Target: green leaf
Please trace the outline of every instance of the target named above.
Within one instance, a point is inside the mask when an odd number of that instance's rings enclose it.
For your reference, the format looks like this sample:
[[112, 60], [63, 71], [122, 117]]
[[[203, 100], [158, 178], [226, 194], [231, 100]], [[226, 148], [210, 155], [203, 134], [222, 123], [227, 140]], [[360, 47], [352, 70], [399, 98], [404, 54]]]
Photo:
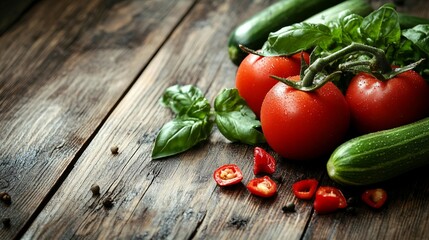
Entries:
[[210, 135], [213, 125], [213, 123], [208, 116], [204, 119], [193, 118], [185, 117], [179, 117], [174, 119], [163, 126], [157, 136], [154, 147], [152, 153], [152, 159], [157, 159], [169, 156], [186, 151], [200, 142], [206, 140]]
[[276, 32], [270, 33], [268, 39], [263, 46], [260, 52], [261, 55], [267, 56], [290, 55], [298, 52], [307, 50], [314, 47], [318, 45], [328, 45], [331, 41], [331, 32], [328, 26], [321, 24], [317, 24], [303, 23], [303, 22], [284, 27]]
[[339, 23], [341, 27], [343, 35], [343, 37], [342, 42], [349, 43], [353, 42], [362, 43], [361, 34], [360, 36], [359, 29], [363, 21], [363, 17], [359, 15], [355, 14], [351, 14], [347, 15], [341, 15], [339, 19]]
[[360, 27], [360, 31], [364, 40], [366, 44], [386, 50], [387, 47], [392, 44], [399, 44], [401, 35], [401, 32], [398, 15], [395, 9], [389, 5], [384, 5], [364, 18]]
[[178, 85], [174, 85], [166, 89], [160, 101], [162, 105], [171, 109], [174, 113], [178, 114], [183, 111], [185, 111], [196, 101], [204, 97], [201, 91], [196, 87], [192, 85], [186, 85], [182, 86]]
[[215, 121], [220, 132], [229, 140], [235, 142], [237, 141], [252, 145], [266, 141], [263, 135], [260, 131], [256, 130], [261, 127], [260, 122], [256, 119], [256, 115], [252, 111], [246, 104], [246, 103], [239, 95], [237, 89], [225, 89], [215, 99], [214, 107], [216, 114]]
[[191, 104], [191, 105], [181, 111], [179, 115], [188, 117], [192, 118], [205, 119], [205, 118], [210, 116], [211, 107], [210, 104], [206, 98], [202, 97], [195, 99]]
[[429, 55], [429, 24], [422, 24], [414, 27], [410, 29], [403, 30], [402, 33], [403, 36], [411, 41], [426, 54]]

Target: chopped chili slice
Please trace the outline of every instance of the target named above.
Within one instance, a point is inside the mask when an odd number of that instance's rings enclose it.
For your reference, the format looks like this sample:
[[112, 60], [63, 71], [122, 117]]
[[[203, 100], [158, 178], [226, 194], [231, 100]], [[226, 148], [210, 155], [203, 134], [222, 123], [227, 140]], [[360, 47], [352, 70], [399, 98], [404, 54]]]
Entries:
[[276, 167], [276, 162], [273, 156], [271, 155], [263, 149], [259, 147], [255, 147], [254, 152], [254, 164], [253, 171], [255, 175], [262, 173], [271, 174], [275, 173]]
[[323, 186], [319, 187], [316, 193], [314, 204], [314, 208], [317, 213], [324, 214], [336, 211], [338, 209], [342, 209], [347, 207], [347, 202], [344, 196], [340, 190], [334, 187], [326, 186]]
[[369, 206], [376, 209], [380, 208], [383, 206], [387, 199], [387, 194], [385, 190], [380, 188], [376, 188], [378, 189], [374, 189], [366, 190], [361, 196], [362, 200]]
[[339, 208], [346, 208], [347, 206], [347, 201], [342, 192], [338, 188], [327, 186], [322, 186], [320, 187], [319, 187], [316, 193], [316, 197], [319, 195], [331, 195], [335, 196], [339, 198]]
[[243, 177], [242, 173], [238, 166], [234, 164], [228, 164], [222, 166], [215, 170], [213, 176], [215, 180], [219, 186], [228, 186], [240, 183], [242, 181]]
[[300, 199], [307, 200], [311, 199], [314, 195], [316, 192], [318, 184], [318, 181], [315, 179], [307, 179], [296, 182], [292, 186], [293, 192], [296, 197]]
[[340, 198], [334, 195], [316, 195], [315, 200], [313, 205], [315, 210], [318, 214], [325, 214], [333, 212], [339, 209]]
[[267, 176], [263, 176], [265, 177], [257, 178], [250, 180], [247, 186], [248, 190], [253, 194], [257, 196], [264, 197], [270, 197], [276, 194], [277, 190], [277, 184], [269, 177]]

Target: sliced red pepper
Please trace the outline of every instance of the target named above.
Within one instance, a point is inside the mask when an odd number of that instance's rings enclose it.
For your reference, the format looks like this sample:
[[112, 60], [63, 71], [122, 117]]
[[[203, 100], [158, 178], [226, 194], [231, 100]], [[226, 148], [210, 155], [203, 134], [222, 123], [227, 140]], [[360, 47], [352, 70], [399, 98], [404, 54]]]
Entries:
[[314, 208], [316, 212], [323, 214], [332, 212], [337, 210], [338, 209], [342, 209], [347, 207], [347, 202], [344, 196], [340, 190], [334, 187], [326, 186], [322, 186], [320, 187], [319, 187], [316, 193], [314, 204]]
[[259, 178], [257, 178], [250, 180], [247, 186], [248, 190], [253, 194], [262, 197], [270, 197], [276, 194], [277, 190], [277, 185], [270, 177], [266, 176]]
[[380, 188], [376, 188], [378, 189], [374, 189], [366, 190], [361, 196], [362, 200], [369, 206], [377, 209], [382, 207], [386, 201], [387, 199], [387, 194], [385, 190]]
[[325, 214], [329, 213], [334, 212], [339, 209], [340, 198], [336, 196], [332, 195], [316, 195], [315, 200], [313, 204], [315, 211], [319, 214]]
[[276, 167], [276, 162], [273, 156], [271, 155], [263, 149], [259, 147], [255, 147], [254, 150], [254, 164], [253, 171], [255, 175], [262, 173], [271, 174], [275, 173]]
[[242, 172], [238, 166], [234, 164], [228, 164], [222, 166], [215, 170], [213, 176], [215, 180], [219, 186], [228, 186], [240, 183], [242, 181], [243, 177]]
[[310, 200], [314, 195], [316, 192], [318, 184], [318, 181], [315, 179], [307, 179], [296, 182], [292, 186], [293, 192], [296, 197], [300, 199], [306, 200]]

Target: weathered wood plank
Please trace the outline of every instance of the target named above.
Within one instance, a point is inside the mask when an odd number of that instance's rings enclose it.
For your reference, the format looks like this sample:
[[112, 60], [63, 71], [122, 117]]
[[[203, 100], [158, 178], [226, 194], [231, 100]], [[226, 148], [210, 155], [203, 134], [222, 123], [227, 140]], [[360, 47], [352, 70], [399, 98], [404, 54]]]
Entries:
[[[237, 163], [244, 171], [246, 184], [252, 177], [252, 148], [239, 144], [231, 144], [215, 131], [209, 142], [200, 145], [188, 152], [161, 161], [150, 161], [150, 153], [157, 130], [173, 116], [157, 103], [164, 89], [173, 84], [194, 84], [202, 88], [210, 100], [224, 87], [233, 87], [235, 67], [229, 62], [225, 48], [227, 35], [236, 23], [265, 6], [269, 2], [236, 0], [222, 1], [201, 1], [192, 10], [143, 72], [130, 90], [104, 122], [99, 119], [107, 114], [112, 105], [101, 107], [104, 101], [112, 100], [103, 94], [114, 92], [118, 97], [125, 88], [102, 90], [94, 86], [90, 87], [99, 97], [90, 95], [78, 82], [87, 78], [93, 81], [92, 68], [107, 71], [96, 84], [113, 83], [105, 78], [120, 71], [118, 81], [138, 73], [139, 59], [133, 52], [137, 49], [141, 52], [146, 45], [135, 42], [129, 45], [125, 33], [116, 35], [117, 19], [111, 19], [108, 24], [113, 36], [101, 36], [71, 27], [79, 37], [62, 46], [62, 52], [73, 49], [59, 67], [52, 63], [33, 63], [29, 65], [33, 72], [44, 75], [37, 80], [45, 85], [40, 88], [29, 80], [17, 87], [10, 82], [0, 88], [0, 97], [4, 94], [18, 103], [0, 105], [3, 119], [3, 108], [7, 114], [2, 123], [27, 125], [21, 120], [16, 123], [11, 112], [16, 109], [22, 109], [19, 115], [22, 120], [24, 113], [31, 113], [27, 120], [37, 123], [34, 127], [26, 127], [29, 133], [18, 135], [31, 144], [8, 143], [15, 149], [24, 146], [15, 162], [2, 161], [18, 151], [4, 148], [0, 164], [13, 174], [8, 176], [6, 182], [0, 177], [0, 189], [23, 194], [19, 200], [21, 215], [29, 216], [28, 207], [35, 206], [26, 201], [40, 201], [39, 189], [46, 190], [44, 182], [55, 182], [59, 174], [51, 176], [54, 163], [63, 172], [71, 161], [74, 167], [44, 208], [38, 215], [24, 237], [29, 239], [86, 238], [186, 239], [190, 238], [207, 239], [227, 238], [250, 239], [327, 239], [418, 238], [427, 236], [428, 220], [429, 180], [422, 169], [405, 176], [406, 182], [399, 179], [384, 185], [389, 193], [388, 208], [376, 213], [359, 204], [357, 216], [342, 212], [324, 216], [313, 214], [311, 202], [297, 201], [297, 213], [282, 214], [281, 207], [294, 199], [290, 189], [292, 183], [299, 179], [309, 177], [322, 178], [323, 166], [311, 166], [281, 161], [276, 177], [280, 187], [277, 197], [266, 201], [250, 195], [243, 185], [227, 189], [218, 188], [212, 179], [212, 172], [217, 166], [227, 163]], [[119, 67], [106, 60], [114, 48], [124, 54], [118, 71], [110, 69]], [[51, 105], [54, 97], [56, 103], [75, 107], [70, 112], [46, 107]], [[67, 127], [74, 126], [70, 133], [56, 125], [47, 134], [38, 128], [65, 123]], [[98, 110], [81, 102], [71, 102], [83, 95], [91, 104], [99, 100]], [[89, 189], [94, 182], [101, 186], [101, 195], [93, 197]], [[45, 118], [44, 108], [52, 114], [64, 115], [69, 119]], [[108, 20], [103, 13], [97, 13], [98, 19], [88, 25], [97, 25]], [[104, 208], [102, 203], [108, 196], [115, 200], [112, 208]], [[97, 133], [87, 147], [81, 145], [95, 129]], [[119, 154], [111, 155], [109, 148], [114, 145], [119, 146]], [[358, 194], [360, 189], [346, 189], [347, 195]], [[116, 16], [118, 8], [112, 7], [104, 10]], [[17, 166], [36, 169], [32, 171], [13, 170]], [[24, 92], [24, 100], [9, 91]], [[60, 86], [51, 87], [49, 82], [60, 81]], [[8, 136], [17, 136], [16, 130], [8, 130]], [[14, 209], [1, 206], [9, 215]], [[79, 128], [70, 121], [83, 121]], [[41, 66], [56, 74], [43, 73]], [[322, 184], [333, 184], [324, 176]], [[46, 144], [40, 140], [44, 136], [50, 138]], [[24, 183], [28, 180], [38, 179], [34, 184]], [[101, 129], [90, 128], [103, 122]], [[5, 69], [12, 67], [3, 59]], [[36, 108], [36, 103], [43, 103], [45, 107]], [[39, 177], [35, 176], [40, 171], [47, 171]], [[51, 137], [59, 132], [64, 137]], [[62, 30], [59, 26], [51, 35]], [[44, 54], [45, 46], [37, 51]], [[20, 174], [30, 173], [25, 179]], [[78, 17], [81, 21], [86, 22], [85, 17]], [[120, 6], [130, 6], [124, 1]], [[32, 141], [38, 145], [30, 148]], [[37, 96], [36, 90], [44, 93]], [[134, 74], [127, 73], [129, 67]], [[21, 56], [27, 53], [17, 51]], [[132, 67], [126, 66], [129, 60]], [[72, 82], [70, 87], [66, 80]]]
[[168, 0], [140, 1], [90, 1], [82, 0], [64, 1], [46, 0], [37, 4], [11, 29], [0, 37], [0, 143], [0, 191], [7, 191], [12, 197], [12, 204], [8, 206], [0, 205], [0, 218], [11, 218], [11, 229], [0, 228], [0, 239], [8, 239], [21, 234], [56, 189], [56, 185], [61, 183], [63, 174], [69, 171], [85, 145], [109, 113], [182, 18], [193, 5], [195, 0], [172, 1]]
[[[235, 67], [228, 59], [226, 48], [227, 36], [240, 18], [260, 9], [268, 3], [231, 0], [227, 1], [200, 1], [151, 62], [133, 87], [120, 103], [83, 154], [68, 177], [25, 235], [28, 238], [59, 238], [63, 237], [118, 238], [179, 239], [194, 238], [236, 238], [263, 237], [274, 238], [287, 233], [298, 239], [304, 230], [312, 210], [310, 202], [302, 202], [297, 205], [298, 214], [285, 215], [280, 208], [293, 198], [290, 186], [295, 180], [306, 177], [321, 177], [317, 168], [305, 168], [299, 165], [281, 162], [277, 176], [282, 176], [277, 197], [266, 201], [250, 195], [244, 185], [231, 189], [220, 189], [212, 179], [213, 171], [222, 164], [237, 163], [244, 171], [246, 184], [252, 177], [253, 148], [228, 142], [216, 131], [208, 143], [200, 145], [188, 152], [163, 160], [151, 161], [150, 155], [155, 136], [159, 129], [172, 115], [158, 104], [158, 99], [167, 87], [176, 83], [198, 85], [211, 100], [222, 88], [234, 86]], [[103, 191], [99, 197], [92, 197], [89, 188], [94, 183], [98, 183]], [[109, 196], [115, 200], [113, 208], [104, 209], [101, 202]], [[111, 155], [108, 148], [113, 145], [119, 145], [119, 155]], [[247, 9], [241, 8], [246, 3]]]

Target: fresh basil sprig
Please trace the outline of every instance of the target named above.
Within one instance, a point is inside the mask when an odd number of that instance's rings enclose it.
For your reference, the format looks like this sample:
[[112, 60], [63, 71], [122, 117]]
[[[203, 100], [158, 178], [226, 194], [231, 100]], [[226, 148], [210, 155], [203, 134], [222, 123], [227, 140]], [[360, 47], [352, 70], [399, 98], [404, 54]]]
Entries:
[[265, 141], [263, 134], [259, 131], [260, 123], [256, 118], [256, 116], [247, 105], [245, 101], [240, 97], [236, 89], [225, 89], [216, 97], [215, 102], [214, 111], [212, 111], [210, 104], [199, 89], [192, 85], [175, 85], [166, 89], [160, 100], [162, 105], [171, 109], [176, 115], [174, 119], [164, 125], [157, 135], [152, 153], [152, 159], [157, 159], [174, 155], [185, 151], [210, 137], [214, 124], [218, 126], [219, 131], [229, 140], [235, 142], [241, 142], [254, 145]]
[[225, 137], [231, 141], [235, 141], [242, 142], [247, 144], [254, 145], [265, 141], [263, 134], [257, 129], [261, 127], [260, 121], [256, 120], [256, 116], [243, 99], [239, 95], [237, 89], [225, 89], [221, 94], [216, 97], [214, 107], [216, 114], [215, 121], [219, 130]]
[[402, 32], [402, 35], [411, 41], [422, 51], [428, 55], [429, 55], [429, 24], [422, 24], [414, 27], [410, 29], [407, 29]]
[[[312, 50], [311, 61], [332, 54], [348, 46], [352, 43], [359, 43], [378, 48], [384, 51], [387, 59], [392, 65], [404, 66], [419, 62], [422, 58], [429, 59], [429, 25], [418, 25], [410, 29], [401, 29], [400, 23], [400, 19], [397, 12], [391, 4], [386, 4], [364, 17], [354, 14], [350, 14], [346, 11], [340, 15], [338, 19], [329, 22], [324, 24], [317, 24], [299, 23], [288, 26], [270, 34], [267, 40], [261, 50], [257, 51], [258, 54], [264, 56], [271, 56], [290, 55], [305, 50]], [[339, 63], [362, 61], [369, 60], [372, 56], [360, 53], [350, 55], [331, 64], [332, 68], [337, 68]], [[429, 61], [426, 61], [414, 69], [427, 78], [429, 74]]]

